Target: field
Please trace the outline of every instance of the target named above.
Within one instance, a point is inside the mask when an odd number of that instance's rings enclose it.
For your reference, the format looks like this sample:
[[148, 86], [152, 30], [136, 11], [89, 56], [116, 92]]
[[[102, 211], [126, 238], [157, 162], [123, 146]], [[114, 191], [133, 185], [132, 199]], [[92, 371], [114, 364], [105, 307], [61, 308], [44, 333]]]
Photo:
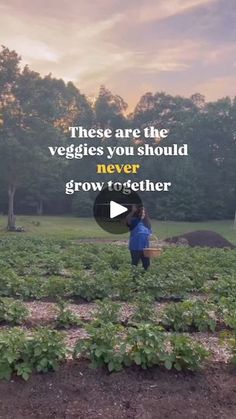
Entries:
[[[58, 217], [19, 217], [17, 225], [25, 225], [26, 233], [6, 234], [2, 229], [0, 241], [0, 417], [5, 418], [115, 418], [236, 418], [235, 390], [236, 340], [236, 250], [172, 247], [165, 249], [159, 259], [153, 260], [150, 270], [146, 274], [139, 268], [131, 268], [127, 247], [115, 243], [87, 242], [79, 239], [91, 238], [104, 239], [114, 238], [95, 227], [92, 221]], [[166, 223], [154, 222], [154, 231], [161, 238], [198, 229], [204, 229], [217, 231], [236, 244], [231, 222], [194, 223]], [[6, 222], [2, 216], [1, 227]]]
[[[17, 225], [25, 227], [27, 236], [49, 237], [59, 239], [101, 238], [108, 239], [115, 239], [126, 238], [127, 235], [122, 236], [112, 235], [102, 230], [93, 219], [86, 218], [45, 216], [40, 217], [36, 216], [17, 216]], [[153, 220], [152, 225], [153, 233], [161, 239], [196, 230], [209, 230], [217, 232], [236, 245], [236, 230], [233, 229], [233, 220], [219, 221], [195, 222], [185, 222], [159, 221]], [[0, 216], [0, 235], [7, 235], [5, 229], [7, 222], [6, 216]]]

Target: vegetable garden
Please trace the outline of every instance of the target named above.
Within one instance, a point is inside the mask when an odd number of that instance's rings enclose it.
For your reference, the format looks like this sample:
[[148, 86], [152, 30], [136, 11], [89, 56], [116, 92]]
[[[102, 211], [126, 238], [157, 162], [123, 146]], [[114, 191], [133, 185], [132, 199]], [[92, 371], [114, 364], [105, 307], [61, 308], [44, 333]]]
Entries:
[[159, 259], [154, 260], [149, 271], [144, 273], [141, 268], [130, 267], [129, 253], [123, 246], [104, 244], [77, 244], [71, 241], [18, 237], [7, 237], [0, 240], [1, 259], [0, 264], [0, 378], [8, 380], [28, 380], [33, 373], [43, 373], [63, 368], [67, 364], [74, 365], [85, 362], [94, 368], [102, 367], [109, 372], [125, 370], [129, 368], [149, 369], [155, 366], [159, 371], [168, 370], [187, 372], [200, 370], [201, 375], [207, 368], [216, 368], [223, 363], [233, 367], [236, 363], [236, 251], [223, 249], [168, 247]]
[[[149, 272], [145, 273], [139, 268], [130, 267], [128, 251], [120, 246], [85, 244], [81, 245], [60, 241], [9, 237], [1, 239], [0, 318], [1, 323], [0, 340], [0, 377], [9, 379], [13, 372], [27, 380], [33, 371], [46, 371], [57, 368], [60, 363], [68, 358], [88, 358], [94, 367], [106, 366], [109, 371], [116, 371], [133, 364], [146, 368], [156, 365], [179, 370], [185, 369], [194, 370], [211, 362], [213, 355], [199, 337], [203, 333], [217, 337], [217, 343], [227, 354], [227, 362], [236, 363], [236, 252], [222, 249], [190, 249], [173, 247], [165, 250], [161, 258], [154, 262]], [[53, 318], [46, 319], [43, 326], [39, 321], [31, 322], [32, 300], [37, 301], [35, 305], [46, 304], [53, 310]], [[72, 347], [66, 345], [72, 328], [74, 333], [78, 327], [78, 340], [74, 340]], [[87, 318], [76, 313], [81, 304], [84, 308], [86, 303]]]

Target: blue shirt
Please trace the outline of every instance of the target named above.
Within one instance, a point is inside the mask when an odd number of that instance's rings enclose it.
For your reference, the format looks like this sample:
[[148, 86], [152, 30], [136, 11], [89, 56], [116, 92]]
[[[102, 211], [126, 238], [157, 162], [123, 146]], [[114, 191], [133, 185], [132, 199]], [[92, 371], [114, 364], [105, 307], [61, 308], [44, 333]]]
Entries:
[[130, 229], [132, 230], [130, 231], [129, 248], [131, 250], [137, 251], [141, 251], [145, 248], [149, 247], [149, 238], [152, 233], [151, 228], [147, 227], [142, 220], [135, 217], [131, 220]]

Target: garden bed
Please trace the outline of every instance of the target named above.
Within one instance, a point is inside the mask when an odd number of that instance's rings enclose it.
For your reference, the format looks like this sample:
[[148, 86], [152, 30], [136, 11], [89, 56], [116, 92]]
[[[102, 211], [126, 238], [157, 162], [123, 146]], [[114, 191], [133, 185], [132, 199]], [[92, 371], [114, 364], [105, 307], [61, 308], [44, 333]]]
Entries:
[[235, 370], [228, 366], [220, 365], [209, 368], [197, 373], [188, 373], [168, 372], [155, 367], [144, 372], [135, 366], [119, 373], [109, 374], [104, 370], [91, 370], [86, 362], [69, 362], [56, 372], [43, 375], [39, 374], [32, 376], [28, 382], [24, 382], [19, 378], [14, 378], [9, 382], [0, 381], [0, 392], [1, 396], [0, 409], [0, 417], [6, 419], [98, 419], [164, 419], [234, 419], [236, 415], [236, 406], [235, 397], [236, 389]]
[[[1, 355], [0, 376], [11, 381], [0, 381], [0, 418], [110, 418], [220, 418], [236, 418], [235, 394], [236, 334], [236, 254], [235, 250], [170, 247], [164, 250], [161, 258], [154, 260], [149, 271], [145, 274], [142, 269], [131, 268], [128, 252], [124, 247], [98, 243], [81, 243], [76, 246], [71, 242], [12, 237], [0, 241], [1, 260], [0, 265], [0, 347]], [[88, 367], [88, 360], [97, 367], [96, 372]], [[122, 370], [111, 374], [107, 371]], [[59, 371], [52, 372], [57, 366]], [[222, 333], [227, 335], [225, 341]]]

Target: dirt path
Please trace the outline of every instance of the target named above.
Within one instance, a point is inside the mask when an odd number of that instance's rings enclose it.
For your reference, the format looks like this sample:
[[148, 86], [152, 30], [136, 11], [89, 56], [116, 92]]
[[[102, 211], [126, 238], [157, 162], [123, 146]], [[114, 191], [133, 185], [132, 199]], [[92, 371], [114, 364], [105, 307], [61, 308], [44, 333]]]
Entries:
[[43, 375], [35, 375], [26, 383], [17, 378], [9, 382], [0, 382], [0, 419], [53, 419], [73, 419], [77, 418], [86, 419], [133, 419], [236, 419], [236, 372], [229, 367], [223, 366], [214, 367], [194, 374], [187, 374], [163, 371], [157, 368], [142, 372], [139, 368], [131, 368], [119, 373], [109, 374], [103, 370], [91, 370], [85, 362], [69, 363], [56, 372]]

